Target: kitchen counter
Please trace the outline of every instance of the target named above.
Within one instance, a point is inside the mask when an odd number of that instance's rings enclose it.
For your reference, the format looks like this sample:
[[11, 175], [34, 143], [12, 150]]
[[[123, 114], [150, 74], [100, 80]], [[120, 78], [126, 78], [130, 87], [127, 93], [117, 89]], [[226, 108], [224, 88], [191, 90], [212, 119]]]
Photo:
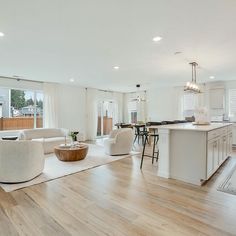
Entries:
[[167, 178], [171, 178], [197, 185], [201, 185], [213, 175], [230, 154], [232, 149], [232, 129], [233, 125], [230, 123], [212, 123], [209, 125], [194, 125], [191, 123], [186, 123], [182, 124], [175, 124], [158, 126], [159, 142], [159, 159], [158, 176]]
[[201, 131], [205, 131], [207, 132], [212, 130], [217, 129], [228, 126], [232, 125], [232, 123], [212, 123], [208, 125], [195, 125], [191, 123], [182, 123], [178, 124], [165, 125], [155, 126], [150, 126], [150, 128], [154, 128], [155, 127], [159, 129], [179, 130], [184, 130]]

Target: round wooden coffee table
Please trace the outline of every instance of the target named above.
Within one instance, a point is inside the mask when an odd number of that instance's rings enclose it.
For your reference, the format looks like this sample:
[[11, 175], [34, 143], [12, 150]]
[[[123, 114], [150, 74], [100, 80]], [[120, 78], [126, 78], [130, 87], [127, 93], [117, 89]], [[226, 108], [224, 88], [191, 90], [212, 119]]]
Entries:
[[65, 147], [58, 146], [54, 148], [55, 155], [56, 155], [59, 160], [64, 161], [77, 161], [81, 160], [85, 158], [88, 152], [88, 145], [83, 145], [83, 146]]

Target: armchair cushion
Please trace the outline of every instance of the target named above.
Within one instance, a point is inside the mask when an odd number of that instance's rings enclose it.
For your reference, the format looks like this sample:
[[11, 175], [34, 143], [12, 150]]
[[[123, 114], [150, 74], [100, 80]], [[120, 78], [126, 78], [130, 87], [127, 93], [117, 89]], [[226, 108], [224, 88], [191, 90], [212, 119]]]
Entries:
[[106, 154], [111, 155], [124, 155], [130, 153], [130, 152], [132, 149], [134, 134], [133, 135], [133, 130], [129, 128], [120, 128], [122, 129], [114, 130], [110, 133], [109, 138], [104, 140], [104, 145]]

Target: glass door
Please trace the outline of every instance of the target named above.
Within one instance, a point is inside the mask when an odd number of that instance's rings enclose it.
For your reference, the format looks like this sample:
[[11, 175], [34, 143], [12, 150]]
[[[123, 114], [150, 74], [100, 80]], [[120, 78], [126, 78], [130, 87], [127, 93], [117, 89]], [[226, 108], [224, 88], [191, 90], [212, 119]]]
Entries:
[[117, 114], [116, 113], [116, 103], [113, 101], [103, 101], [98, 103], [98, 108], [97, 127], [97, 137], [103, 137], [107, 135], [112, 131], [116, 118]]

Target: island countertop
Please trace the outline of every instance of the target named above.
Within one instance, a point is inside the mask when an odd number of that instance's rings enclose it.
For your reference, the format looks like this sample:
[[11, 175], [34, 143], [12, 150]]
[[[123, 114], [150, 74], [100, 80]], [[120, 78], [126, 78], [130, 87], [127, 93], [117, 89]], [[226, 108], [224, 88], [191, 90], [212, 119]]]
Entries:
[[200, 131], [206, 132], [217, 129], [225, 127], [232, 125], [232, 123], [212, 123], [208, 125], [195, 125], [191, 123], [179, 123], [181, 124], [176, 124], [164, 125], [158, 126], [159, 131], [161, 129], [177, 130], [181, 130]]
[[164, 125], [158, 127], [159, 140], [158, 143], [160, 158], [159, 156], [158, 176], [166, 178], [171, 178], [193, 184], [197, 185], [201, 185], [207, 181], [217, 170], [226, 159], [231, 155], [232, 147], [232, 128], [233, 124], [229, 123], [212, 123], [208, 125], [195, 125], [191, 123], [181, 123], [179, 124]]

